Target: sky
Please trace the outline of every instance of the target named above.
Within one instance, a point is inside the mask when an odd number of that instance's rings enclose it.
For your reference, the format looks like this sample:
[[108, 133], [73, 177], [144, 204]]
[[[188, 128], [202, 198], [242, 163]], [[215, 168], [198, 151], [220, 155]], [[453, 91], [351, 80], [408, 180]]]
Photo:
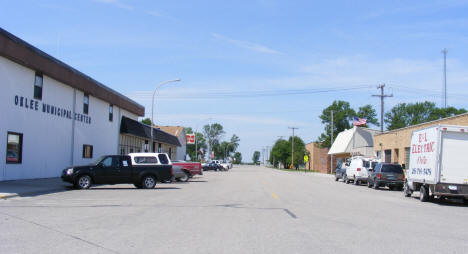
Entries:
[[154, 89], [163, 81], [181, 78], [180, 82], [167, 84], [157, 91], [154, 107], [155, 123], [161, 125], [179, 125], [201, 130], [203, 125], [209, 123], [221, 123], [226, 131], [223, 139], [228, 139], [235, 133], [241, 140], [239, 149], [245, 161], [251, 161], [253, 152], [272, 145], [281, 136], [287, 137], [291, 135], [290, 127], [298, 127], [295, 133], [307, 143], [315, 141], [325, 129], [319, 118], [320, 112], [335, 100], [349, 101], [354, 109], [369, 103], [380, 113], [380, 99], [371, 95], [379, 93], [378, 84], [386, 84], [385, 92], [394, 96], [385, 100], [386, 111], [398, 103], [428, 100], [442, 106], [443, 68], [442, 49], [447, 48], [447, 89], [449, 106], [468, 108], [468, 47], [468, 1], [456, 0], [426, 1], [286, 1], [264, 0], [236, 1], [45, 0], [41, 1], [0, 0], [0, 27], [139, 103], [145, 107], [146, 117], [151, 117], [151, 96]]

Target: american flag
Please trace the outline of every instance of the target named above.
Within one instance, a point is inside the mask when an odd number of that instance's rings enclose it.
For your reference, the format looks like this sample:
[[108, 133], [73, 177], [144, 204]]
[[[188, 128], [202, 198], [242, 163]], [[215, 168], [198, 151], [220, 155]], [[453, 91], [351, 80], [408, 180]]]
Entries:
[[356, 126], [365, 125], [367, 123], [367, 119], [362, 118], [354, 117], [353, 125]]

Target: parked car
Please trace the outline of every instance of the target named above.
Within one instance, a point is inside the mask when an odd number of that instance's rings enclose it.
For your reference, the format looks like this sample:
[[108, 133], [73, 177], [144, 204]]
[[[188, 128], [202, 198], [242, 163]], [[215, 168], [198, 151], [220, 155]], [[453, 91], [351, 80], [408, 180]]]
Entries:
[[464, 155], [468, 147], [468, 126], [461, 126], [439, 125], [412, 132], [411, 142], [411, 153], [409, 165], [407, 172], [407, 178], [404, 185], [404, 195], [408, 197], [415, 191], [420, 191], [420, 200], [424, 202], [430, 200], [435, 197], [442, 198], [447, 197], [463, 199], [466, 203], [468, 200], [468, 172]]
[[404, 173], [402, 168], [400, 164], [382, 163], [377, 163], [374, 169], [370, 169], [370, 172], [368, 177], [367, 186], [370, 188], [378, 189], [379, 187], [383, 187], [387, 186], [391, 190], [397, 190], [401, 191], [403, 189], [404, 179]]
[[210, 162], [204, 165], [206, 166], [203, 166], [203, 170], [205, 171], [210, 170], [214, 170], [216, 171], [223, 170], [223, 167], [219, 164], [218, 164], [213, 161], [211, 162]]
[[355, 185], [359, 185], [362, 183], [366, 183], [368, 179], [369, 169], [371, 169], [377, 164], [377, 160], [371, 158], [367, 158], [362, 156], [358, 156], [351, 158], [351, 159], [350, 163], [346, 170], [346, 173], [344, 179], [344, 183], [348, 183], [352, 181]]
[[232, 163], [229, 161], [225, 161], [219, 164], [223, 167], [223, 169], [226, 171], [232, 168]]
[[182, 172], [183, 176], [178, 177], [175, 172], [174, 172], [175, 178], [175, 180], [182, 181], [189, 181], [187, 180], [195, 175], [203, 175], [201, 163], [197, 162], [188, 162], [180, 160], [176, 160], [178, 161], [172, 161], [173, 169], [173, 171], [175, 171], [179, 172], [180, 171]]
[[[63, 169], [61, 177], [63, 181], [71, 183], [77, 188], [82, 189], [88, 189], [94, 184], [109, 184], [132, 183], [138, 188], [151, 189], [155, 187], [157, 181], [166, 181], [172, 178], [172, 166], [169, 159], [166, 154], [160, 154], [146, 155], [148, 154], [138, 155], [107, 155], [99, 157], [95, 162], [85, 166], [74, 166]], [[157, 165], [151, 164], [155, 162], [159, 163]], [[140, 162], [135, 166], [135, 161]]]
[[347, 169], [346, 163], [342, 162], [336, 166], [335, 173], [335, 181], [338, 181], [340, 179], [344, 179], [344, 177], [346, 173], [346, 167]]

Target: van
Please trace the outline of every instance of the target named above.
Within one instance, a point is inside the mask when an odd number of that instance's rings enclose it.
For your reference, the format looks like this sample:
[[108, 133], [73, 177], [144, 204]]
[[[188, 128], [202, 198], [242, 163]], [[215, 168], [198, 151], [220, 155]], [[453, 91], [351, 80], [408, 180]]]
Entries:
[[355, 185], [359, 185], [362, 183], [366, 183], [368, 179], [369, 168], [374, 168], [374, 166], [379, 162], [376, 160], [371, 158], [360, 156], [359, 156], [351, 158], [350, 163], [346, 170], [346, 174], [344, 178], [344, 182], [348, 184], [352, 181]]

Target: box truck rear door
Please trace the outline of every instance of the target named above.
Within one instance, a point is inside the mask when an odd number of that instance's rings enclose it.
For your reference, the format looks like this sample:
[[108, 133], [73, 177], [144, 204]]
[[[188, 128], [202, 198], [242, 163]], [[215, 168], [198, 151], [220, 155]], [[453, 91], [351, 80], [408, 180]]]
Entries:
[[468, 151], [468, 133], [462, 132], [442, 132], [442, 141], [441, 166], [441, 170], [440, 181], [443, 183], [468, 184], [468, 159], [466, 156], [466, 151]]

